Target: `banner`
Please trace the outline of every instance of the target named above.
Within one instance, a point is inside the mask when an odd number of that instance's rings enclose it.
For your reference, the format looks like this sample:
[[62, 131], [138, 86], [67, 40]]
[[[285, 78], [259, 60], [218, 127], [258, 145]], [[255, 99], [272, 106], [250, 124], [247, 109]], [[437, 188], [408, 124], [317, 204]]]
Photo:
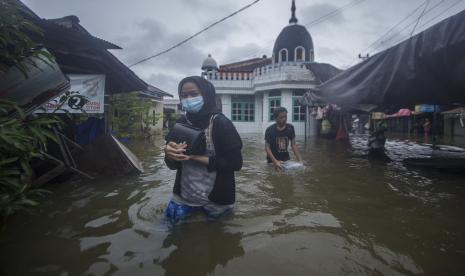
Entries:
[[437, 105], [430, 105], [422, 104], [421, 106], [420, 104], [419, 110], [420, 112], [425, 113], [439, 112], [443, 110]]
[[[69, 74], [70, 83], [69, 96], [65, 103], [60, 104], [60, 100], [65, 94], [61, 95], [43, 106], [47, 113], [54, 112], [58, 107], [58, 110], [54, 113], [82, 113], [81, 108], [87, 113], [104, 113], [104, 102], [105, 80], [105, 75], [91, 75]], [[87, 98], [88, 102], [83, 105], [82, 99], [81, 95]]]

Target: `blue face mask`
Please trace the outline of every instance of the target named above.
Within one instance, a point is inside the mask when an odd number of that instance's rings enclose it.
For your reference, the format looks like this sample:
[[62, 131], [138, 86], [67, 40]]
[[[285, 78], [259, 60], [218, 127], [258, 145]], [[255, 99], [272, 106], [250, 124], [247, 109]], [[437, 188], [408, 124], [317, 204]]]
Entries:
[[204, 101], [202, 96], [198, 96], [196, 97], [190, 98], [181, 100], [182, 105], [185, 110], [190, 113], [196, 113], [200, 111], [204, 104]]

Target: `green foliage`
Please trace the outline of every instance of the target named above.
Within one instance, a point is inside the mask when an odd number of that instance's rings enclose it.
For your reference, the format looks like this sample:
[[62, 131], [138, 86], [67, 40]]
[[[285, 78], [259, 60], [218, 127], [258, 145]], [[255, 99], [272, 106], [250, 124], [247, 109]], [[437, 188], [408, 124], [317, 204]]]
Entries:
[[110, 100], [112, 117], [111, 122], [113, 129], [117, 131], [119, 137], [129, 137], [133, 138], [144, 134], [147, 129], [146, 126], [155, 124], [162, 118], [161, 114], [151, 114], [150, 110], [153, 104], [149, 101], [142, 100], [139, 96], [137, 92], [132, 92], [130, 93], [113, 95]]
[[[21, 108], [14, 103], [0, 99], [0, 225], [4, 225], [7, 217], [19, 210], [30, 211], [32, 207], [37, 206], [39, 198], [48, 191], [32, 188], [30, 183], [34, 176], [30, 163], [32, 159], [41, 157], [41, 150], [46, 151], [46, 144], [49, 139], [56, 140], [52, 126], [60, 127], [62, 123], [59, 119], [50, 115], [35, 116], [26, 116]], [[6, 72], [10, 67], [15, 66], [28, 78], [28, 65], [35, 66], [34, 62], [26, 57], [34, 56], [49, 64], [54, 58], [51, 54], [39, 49], [40, 45], [34, 42], [30, 35], [42, 36], [41, 29], [22, 17], [18, 9], [18, 2], [11, 0], [0, 0], [0, 75]]]
[[[43, 31], [31, 22], [23, 18], [18, 11], [17, 3], [12, 0], [0, 0], [0, 73], [5, 73], [11, 66], [15, 66], [27, 76], [27, 67], [25, 63], [19, 63], [25, 61], [25, 57], [34, 56], [46, 62], [53, 59], [53, 56], [48, 52], [38, 49], [41, 46], [32, 40], [29, 34], [33, 34], [39, 36], [43, 36]], [[31, 59], [26, 60], [32, 65], [35, 65]]]
[[[40, 149], [46, 150], [46, 144], [49, 139], [57, 141], [51, 126], [61, 126], [62, 122], [57, 118], [50, 116], [46, 116], [26, 117], [22, 110], [15, 103], [4, 100], [0, 100], [0, 217], [5, 219], [10, 215], [19, 210], [27, 210], [27, 208], [38, 204], [36, 199], [44, 194], [45, 190], [32, 189], [29, 182], [34, 177], [30, 162], [32, 158], [41, 156]], [[15, 116], [7, 116], [12, 110], [16, 110]]]
[[174, 121], [175, 122], [183, 115], [180, 113], [169, 113], [169, 117], [170, 115], [169, 119]]

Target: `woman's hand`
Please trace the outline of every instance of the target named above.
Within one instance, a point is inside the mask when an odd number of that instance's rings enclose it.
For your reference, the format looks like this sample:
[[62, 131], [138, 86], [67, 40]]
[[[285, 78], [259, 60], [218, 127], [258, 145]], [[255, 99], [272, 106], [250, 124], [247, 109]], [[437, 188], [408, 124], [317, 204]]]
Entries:
[[190, 159], [190, 157], [184, 154], [185, 150], [186, 150], [187, 144], [183, 142], [178, 144], [174, 142], [169, 142], [165, 147], [164, 151], [167, 158], [174, 161], [185, 161]]
[[196, 161], [205, 165], [209, 165], [209, 157], [207, 156], [191, 155], [193, 156], [186, 155], [184, 154], [186, 150], [187, 144], [183, 142], [183, 143], [178, 144], [173, 142], [169, 142], [165, 147], [164, 151], [167, 158], [174, 161], [182, 162], [190, 160]]

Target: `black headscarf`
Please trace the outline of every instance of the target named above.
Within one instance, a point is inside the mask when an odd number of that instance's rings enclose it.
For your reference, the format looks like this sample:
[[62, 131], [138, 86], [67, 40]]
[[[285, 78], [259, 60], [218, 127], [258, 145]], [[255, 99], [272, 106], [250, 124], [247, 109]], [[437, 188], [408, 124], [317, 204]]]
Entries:
[[196, 113], [192, 113], [186, 112], [187, 119], [195, 126], [200, 128], [204, 128], [208, 127], [210, 118], [213, 114], [220, 113], [216, 105], [216, 94], [214, 86], [207, 80], [201, 77], [197, 76], [191, 76], [187, 77], [180, 81], [178, 88], [178, 94], [180, 99], [180, 95], [181, 91], [183, 85], [188, 82], [192, 82], [196, 84], [201, 91], [203, 96], [204, 104], [202, 108]]

